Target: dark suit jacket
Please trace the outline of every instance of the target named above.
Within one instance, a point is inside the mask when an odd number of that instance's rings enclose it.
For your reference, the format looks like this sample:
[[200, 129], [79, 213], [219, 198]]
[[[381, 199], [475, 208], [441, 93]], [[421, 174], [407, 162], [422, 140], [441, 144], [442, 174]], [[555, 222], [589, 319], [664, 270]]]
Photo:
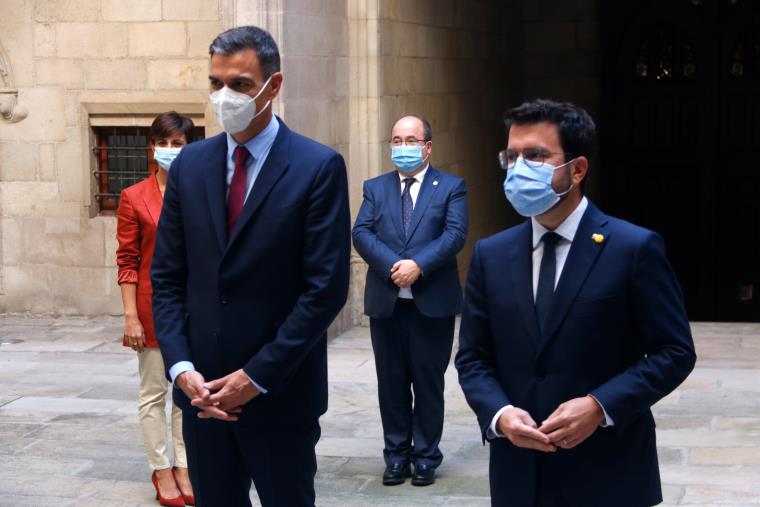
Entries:
[[[178, 361], [192, 361], [206, 379], [218, 378], [240, 368], [269, 392], [246, 404], [240, 421], [283, 422], [321, 415], [327, 408], [326, 330], [346, 301], [349, 275], [350, 225], [346, 170], [342, 157], [331, 149], [290, 131], [280, 119], [280, 130], [229, 239], [227, 234], [225, 181], [227, 147], [225, 134], [186, 146], [172, 165], [166, 190], [152, 268], [154, 317], [158, 339], [167, 370]], [[186, 397], [175, 387], [175, 399], [184, 409], [190, 406]]]
[[[529, 221], [477, 243], [469, 270], [456, 364], [464, 394], [477, 416], [484, 435], [498, 409], [510, 404], [528, 411], [539, 426], [561, 402], [591, 394], [599, 400], [615, 423], [614, 427], [600, 428], [577, 448], [544, 455], [542, 465], [571, 505], [598, 506], [648, 506], [662, 501], [655, 441], [655, 423], [649, 407], [677, 387], [694, 367], [696, 357], [680, 289], [665, 255], [664, 243], [658, 234], [605, 215], [590, 203], [578, 229], [558, 284], [547, 332], [540, 337], [535, 315], [532, 287], [532, 228]], [[534, 505], [537, 451], [519, 449], [503, 438], [491, 442], [492, 492], [514, 499], [514, 505]], [[601, 244], [592, 239], [592, 234], [604, 235]]]
[[400, 259], [413, 259], [424, 273], [412, 286], [414, 302], [421, 313], [429, 317], [453, 316], [460, 312], [462, 299], [456, 257], [466, 239], [468, 216], [465, 181], [460, 178], [437, 170], [430, 165], [425, 175], [413, 210], [409, 238], [405, 238], [402, 217], [400, 179], [396, 170], [366, 181], [363, 190], [364, 198], [352, 232], [353, 242], [357, 251], [368, 264], [365, 291], [365, 313], [372, 318], [385, 318], [391, 315], [400, 289], [390, 280], [390, 269]]
[[[156, 230], [162, 206], [162, 198], [155, 173], [142, 181], [123, 190], [121, 196], [117, 213], [117, 238], [119, 246], [116, 252], [116, 260], [118, 267], [118, 283], [136, 283], [136, 300], [138, 317], [144, 329], [147, 347], [157, 348], [152, 315], [151, 300], [152, 289], [150, 275], [150, 267], [155, 246]], [[122, 344], [128, 346], [125, 336]]]

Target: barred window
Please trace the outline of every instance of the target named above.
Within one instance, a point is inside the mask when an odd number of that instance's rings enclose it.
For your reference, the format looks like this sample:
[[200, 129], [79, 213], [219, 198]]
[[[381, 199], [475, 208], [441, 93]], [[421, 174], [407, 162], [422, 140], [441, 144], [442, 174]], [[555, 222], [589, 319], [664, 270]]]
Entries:
[[[119, 198], [122, 190], [142, 180], [157, 170], [159, 165], [154, 161], [150, 141], [150, 127], [93, 127], [97, 145], [93, 148], [97, 161], [94, 177], [97, 184], [97, 191], [94, 196], [98, 204], [98, 210], [100, 215], [113, 215], [118, 206]], [[204, 138], [204, 127], [195, 127], [193, 138], [187, 141], [192, 142]]]

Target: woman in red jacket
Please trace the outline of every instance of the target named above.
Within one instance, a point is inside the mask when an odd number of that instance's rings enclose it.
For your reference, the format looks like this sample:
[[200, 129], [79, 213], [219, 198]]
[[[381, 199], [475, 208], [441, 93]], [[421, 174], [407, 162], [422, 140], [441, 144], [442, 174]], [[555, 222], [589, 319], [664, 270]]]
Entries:
[[156, 117], [150, 131], [153, 155], [160, 168], [146, 179], [123, 190], [117, 213], [117, 237], [119, 244], [117, 251], [118, 277], [124, 307], [125, 323], [123, 344], [138, 352], [140, 385], [139, 390], [138, 413], [150, 466], [153, 470], [152, 479], [160, 505], [173, 506], [194, 505], [193, 493], [188, 474], [186, 455], [182, 433], [181, 410], [173, 405], [171, 418], [174, 468], [169, 461], [167, 441], [167, 425], [165, 409], [166, 395], [169, 387], [162, 358], [155, 335], [151, 307], [152, 290], [150, 276], [150, 266], [154, 250], [156, 230], [162, 206], [168, 171], [174, 158], [191, 137], [194, 127], [192, 120], [175, 112], [167, 112]]

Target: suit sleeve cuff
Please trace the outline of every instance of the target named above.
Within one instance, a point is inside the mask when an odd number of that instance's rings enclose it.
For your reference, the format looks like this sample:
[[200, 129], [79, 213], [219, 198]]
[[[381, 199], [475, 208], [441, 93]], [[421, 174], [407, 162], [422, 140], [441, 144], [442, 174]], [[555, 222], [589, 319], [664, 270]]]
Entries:
[[172, 383], [174, 383], [177, 377], [181, 374], [187, 371], [196, 371], [193, 363], [189, 361], [181, 361], [174, 364], [169, 370], [169, 375], [171, 379]]
[[498, 411], [497, 411], [490, 424], [486, 432], [486, 439], [491, 440], [495, 438], [502, 438], [505, 436], [499, 432], [497, 426], [498, 421], [503, 412], [507, 409], [512, 407], [512, 405], [508, 405], [503, 407]]
[[601, 427], [611, 427], [615, 425], [614, 421], [609, 415], [600, 401], [593, 395], [589, 394], [588, 396], [595, 400], [602, 410], [604, 415], [605, 421], [600, 424]]
[[268, 393], [268, 390], [264, 388], [253, 380], [248, 374], [244, 372], [244, 373], [249, 380], [261, 393], [266, 394]]

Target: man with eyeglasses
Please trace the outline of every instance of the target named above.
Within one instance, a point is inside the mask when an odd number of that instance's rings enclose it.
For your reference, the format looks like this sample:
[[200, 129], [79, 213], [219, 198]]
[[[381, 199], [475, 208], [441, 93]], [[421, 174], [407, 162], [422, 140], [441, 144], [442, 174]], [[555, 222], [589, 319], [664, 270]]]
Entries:
[[353, 240], [356, 250], [368, 264], [365, 289], [365, 313], [370, 317], [371, 335], [376, 365], [380, 411], [384, 434], [385, 485], [401, 484], [411, 474], [413, 486], [425, 486], [434, 483], [436, 470], [443, 458], [439, 447], [443, 426], [444, 404], [444, 374], [451, 357], [455, 315], [460, 312], [462, 300], [456, 257], [466, 240], [468, 215], [465, 183], [462, 179], [431, 167], [432, 135], [430, 124], [423, 117], [407, 114], [393, 125], [390, 152], [395, 170], [364, 182], [364, 198], [353, 229]]
[[595, 123], [585, 111], [569, 103], [535, 100], [508, 111], [505, 118], [508, 135], [507, 149], [498, 156], [505, 173], [505, 194], [516, 211], [530, 220], [476, 243], [468, 275], [456, 362], [461, 386], [490, 446], [490, 486], [493, 506], [594, 506], [639, 507], [662, 502], [655, 438], [655, 423], [649, 407], [676, 388], [692, 371], [696, 356], [679, 285], [667, 260], [662, 239], [658, 234], [601, 213], [583, 194], [583, 183], [589, 167], [595, 136]]

